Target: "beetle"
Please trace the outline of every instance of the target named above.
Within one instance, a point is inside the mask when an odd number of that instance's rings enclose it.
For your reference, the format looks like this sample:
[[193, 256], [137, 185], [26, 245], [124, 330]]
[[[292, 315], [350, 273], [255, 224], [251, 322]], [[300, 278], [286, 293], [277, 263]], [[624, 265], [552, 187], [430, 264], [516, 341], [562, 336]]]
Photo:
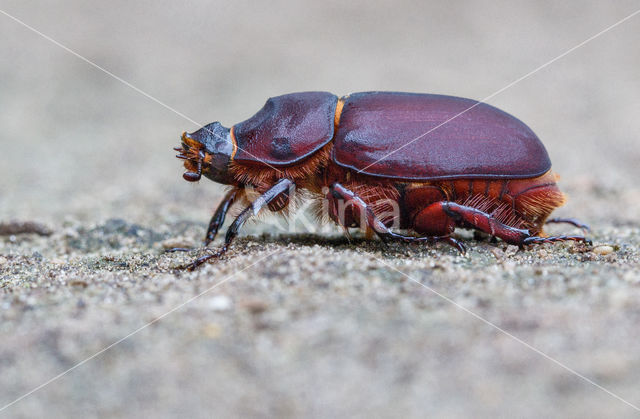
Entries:
[[[245, 222], [265, 207], [276, 213], [288, 207], [294, 187], [308, 191], [313, 199], [327, 202], [328, 217], [344, 228], [359, 227], [385, 241], [396, 240], [407, 242], [446, 242], [464, 253], [466, 246], [451, 235], [456, 227], [475, 229], [518, 246], [571, 240], [591, 243], [582, 235], [545, 236], [543, 229], [545, 222], [564, 222], [588, 230], [586, 225], [574, 219], [548, 219], [551, 212], [566, 201], [556, 182], [559, 178], [551, 169], [551, 163], [545, 147], [530, 128], [512, 115], [480, 101], [444, 95], [394, 92], [365, 92], [339, 97], [329, 92], [300, 92], [269, 98], [263, 108], [250, 118], [229, 128], [214, 122], [192, 133], [183, 133], [181, 146], [175, 148], [186, 169], [183, 178], [193, 183], [203, 176], [231, 187], [211, 219], [205, 236], [205, 246], [213, 241], [230, 207], [236, 202], [245, 201], [247, 205], [231, 225], [221, 248], [197, 259], [185, 267], [192, 269], [225, 253]], [[250, 186], [260, 194], [258, 199], [248, 203], [246, 190]]]

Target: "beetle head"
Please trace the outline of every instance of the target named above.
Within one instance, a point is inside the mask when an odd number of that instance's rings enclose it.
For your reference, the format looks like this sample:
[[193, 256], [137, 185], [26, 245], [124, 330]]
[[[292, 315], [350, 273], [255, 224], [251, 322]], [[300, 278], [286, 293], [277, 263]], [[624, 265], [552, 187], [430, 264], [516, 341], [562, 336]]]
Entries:
[[184, 166], [187, 171], [183, 174], [183, 178], [188, 181], [194, 182], [200, 180], [201, 176], [203, 175], [210, 179], [220, 183], [229, 183], [230, 179], [228, 171], [228, 167], [233, 149], [233, 145], [229, 129], [224, 127], [218, 122], [213, 122], [192, 133], [183, 132], [182, 137], [182, 145], [173, 149], [181, 153], [175, 157], [185, 160]]

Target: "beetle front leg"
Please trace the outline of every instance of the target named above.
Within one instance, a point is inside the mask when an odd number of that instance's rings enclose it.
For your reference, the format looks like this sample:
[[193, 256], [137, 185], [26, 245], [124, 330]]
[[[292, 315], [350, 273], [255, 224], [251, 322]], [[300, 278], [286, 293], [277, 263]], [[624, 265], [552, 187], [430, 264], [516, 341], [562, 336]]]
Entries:
[[[380, 238], [384, 242], [391, 240], [397, 240], [409, 243], [424, 242], [434, 243], [442, 241], [456, 248], [462, 253], [466, 253], [466, 248], [463, 243], [449, 236], [434, 236], [416, 237], [399, 234], [392, 231], [376, 216], [371, 207], [353, 192], [338, 183], [334, 183], [331, 187], [330, 192], [334, 198], [342, 199], [348, 203], [354, 205], [362, 216], [364, 216], [367, 227], [373, 230]], [[344, 225], [344, 220], [340, 220], [339, 214], [336, 214], [338, 224]]]
[[193, 270], [202, 264], [212, 259], [217, 258], [225, 254], [234, 239], [237, 235], [240, 229], [249, 218], [256, 215], [265, 207], [277, 197], [281, 194], [287, 192], [290, 187], [294, 184], [290, 179], [282, 179], [260, 196], [241, 212], [239, 216], [234, 221], [227, 231], [224, 244], [220, 249], [207, 255], [201, 257], [195, 260], [191, 263], [181, 267], [189, 270]]
[[[222, 201], [218, 206], [210, 221], [205, 237], [204, 244], [203, 242], [204, 247], [208, 246], [215, 238], [219, 229], [223, 225], [227, 212], [233, 203], [240, 188], [234, 188], [226, 193]], [[194, 250], [190, 248], [176, 247], [165, 250], [165, 253], [182, 252], [186, 252]]]
[[234, 201], [239, 190], [239, 188], [234, 188], [227, 192], [221, 203], [218, 206], [209, 223], [204, 242], [204, 246], [208, 246], [215, 238], [220, 228], [223, 224], [228, 211], [234, 202]]

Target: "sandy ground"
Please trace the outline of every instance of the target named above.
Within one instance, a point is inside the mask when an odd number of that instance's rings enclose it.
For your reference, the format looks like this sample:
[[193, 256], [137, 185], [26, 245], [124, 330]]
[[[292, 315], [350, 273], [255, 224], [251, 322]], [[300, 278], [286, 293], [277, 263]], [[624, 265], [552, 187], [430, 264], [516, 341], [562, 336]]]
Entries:
[[[640, 16], [631, 19], [488, 100], [527, 122], [545, 142], [570, 200], [556, 215], [577, 217], [591, 224], [594, 243], [611, 247], [603, 252], [572, 244], [547, 245], [525, 251], [466, 237], [472, 250], [464, 257], [445, 247], [383, 246], [357, 238], [350, 243], [336, 232], [289, 231], [268, 223], [250, 225], [226, 259], [190, 274], [172, 269], [194, 255], [161, 253], [172, 242], [198, 243], [223, 189], [207, 181], [192, 186], [181, 179], [182, 170], [171, 149], [181, 132], [217, 119], [229, 126], [252, 115], [269, 96], [301, 90], [326, 90], [341, 94], [366, 90], [394, 90], [441, 93], [483, 99], [638, 9], [637, 1], [588, 3], [576, 2], [337, 2], [110, 2], [2, 0], [0, 8], [93, 61], [190, 118], [191, 122], [94, 68], [8, 18], [0, 14], [0, 221], [41, 222], [52, 234], [0, 234], [0, 409], [113, 343], [119, 343], [0, 412], [5, 417], [296, 417], [424, 417], [630, 417], [640, 413], [624, 401], [640, 407], [640, 226], [638, 221], [640, 160], [640, 55], [637, 44]], [[619, 398], [567, 370], [581, 374]]]

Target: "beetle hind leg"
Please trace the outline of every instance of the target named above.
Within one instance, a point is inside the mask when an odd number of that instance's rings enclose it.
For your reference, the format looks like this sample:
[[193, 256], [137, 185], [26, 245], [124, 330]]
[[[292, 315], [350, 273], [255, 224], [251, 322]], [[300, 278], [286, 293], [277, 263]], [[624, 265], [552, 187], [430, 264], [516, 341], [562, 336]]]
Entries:
[[592, 244], [591, 240], [581, 235], [563, 235], [559, 236], [541, 237], [536, 236], [532, 236], [524, 239], [521, 245], [530, 245], [546, 243], [566, 241], [572, 241], [583, 242], [589, 245], [593, 245]]
[[546, 219], [545, 224], [560, 223], [569, 224], [581, 229], [586, 232], [590, 232], [590, 227], [586, 224], [574, 218], [554, 218], [550, 219]]
[[491, 215], [475, 208], [462, 205], [452, 202], [443, 201], [432, 205], [438, 206], [447, 215], [460, 224], [467, 225], [497, 237], [508, 243], [520, 246], [562, 241], [578, 241], [590, 244], [590, 240], [581, 235], [567, 235], [547, 237], [532, 236], [528, 229], [521, 229], [509, 226], [499, 221]]

